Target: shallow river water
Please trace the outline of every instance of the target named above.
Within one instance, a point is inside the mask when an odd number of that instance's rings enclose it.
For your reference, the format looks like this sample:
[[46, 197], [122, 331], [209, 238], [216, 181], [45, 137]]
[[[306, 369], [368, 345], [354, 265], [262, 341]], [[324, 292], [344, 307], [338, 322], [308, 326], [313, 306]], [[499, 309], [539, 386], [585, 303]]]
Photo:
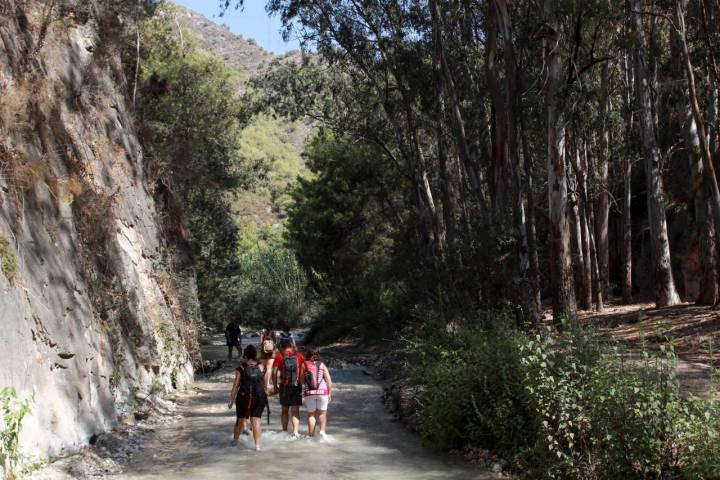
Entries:
[[[246, 475], [262, 479], [310, 478], [315, 479], [420, 479], [489, 479], [491, 475], [459, 459], [433, 453], [421, 446], [418, 438], [393, 419], [381, 402], [382, 386], [359, 368], [332, 369], [335, 394], [328, 411], [328, 441], [323, 443], [305, 436], [298, 440], [290, 440], [280, 427], [280, 409], [276, 396], [271, 398], [270, 426], [263, 416], [263, 443], [261, 452], [255, 452], [252, 439], [243, 436], [239, 446], [230, 446], [235, 412], [227, 408], [234, 367], [228, 367], [206, 378], [200, 377], [195, 385], [196, 394], [179, 405], [180, 420], [160, 427], [148, 439], [143, 450], [134, 455], [128, 470], [119, 478], [130, 479], [236, 479]], [[306, 434], [305, 412], [301, 411], [301, 433]]]

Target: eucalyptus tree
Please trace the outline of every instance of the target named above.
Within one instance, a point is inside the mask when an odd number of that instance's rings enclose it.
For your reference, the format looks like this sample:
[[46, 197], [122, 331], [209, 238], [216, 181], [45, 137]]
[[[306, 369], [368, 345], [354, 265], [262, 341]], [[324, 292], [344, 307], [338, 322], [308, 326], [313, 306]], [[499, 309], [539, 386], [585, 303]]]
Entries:
[[640, 116], [639, 120], [647, 190], [647, 203], [650, 231], [655, 289], [655, 301], [658, 306], [667, 306], [679, 303], [680, 299], [676, 289], [672, 268], [665, 210], [666, 203], [660, 156], [656, 138], [656, 122], [653, 117], [653, 113], [648, 66], [647, 44], [643, 19], [645, 9], [644, 0], [631, 0], [630, 4], [635, 43], [636, 60], [635, 65], [635, 80]]

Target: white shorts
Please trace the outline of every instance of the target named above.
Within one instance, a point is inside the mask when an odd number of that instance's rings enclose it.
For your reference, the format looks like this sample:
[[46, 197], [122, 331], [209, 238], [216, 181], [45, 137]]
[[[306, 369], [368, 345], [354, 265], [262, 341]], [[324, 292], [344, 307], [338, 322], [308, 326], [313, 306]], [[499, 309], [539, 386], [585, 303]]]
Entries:
[[329, 401], [329, 395], [309, 395], [304, 397], [303, 401], [305, 406], [309, 412], [313, 412], [317, 410], [326, 411]]

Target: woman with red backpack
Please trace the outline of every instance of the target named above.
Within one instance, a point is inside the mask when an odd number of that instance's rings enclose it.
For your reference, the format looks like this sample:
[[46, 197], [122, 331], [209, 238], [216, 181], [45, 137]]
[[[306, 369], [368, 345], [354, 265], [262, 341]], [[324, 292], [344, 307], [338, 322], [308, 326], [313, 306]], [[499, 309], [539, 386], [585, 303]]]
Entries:
[[244, 351], [245, 362], [240, 366], [236, 370], [228, 408], [231, 409], [234, 402], [236, 406], [236, 420], [233, 438], [233, 445], [237, 445], [240, 433], [247, 433], [246, 426], [247, 418], [251, 419], [252, 432], [254, 438], [256, 451], [260, 451], [262, 430], [261, 425], [262, 414], [267, 404], [264, 369], [257, 359], [257, 349], [252, 345], [248, 345]]
[[316, 426], [319, 426], [319, 435], [321, 440], [326, 440], [327, 408], [332, 396], [332, 381], [329, 370], [325, 364], [320, 359], [319, 351], [315, 349], [309, 349], [306, 354], [306, 360], [302, 363], [300, 371], [300, 378], [303, 389], [303, 402], [308, 411], [308, 428], [309, 436], [314, 437]]

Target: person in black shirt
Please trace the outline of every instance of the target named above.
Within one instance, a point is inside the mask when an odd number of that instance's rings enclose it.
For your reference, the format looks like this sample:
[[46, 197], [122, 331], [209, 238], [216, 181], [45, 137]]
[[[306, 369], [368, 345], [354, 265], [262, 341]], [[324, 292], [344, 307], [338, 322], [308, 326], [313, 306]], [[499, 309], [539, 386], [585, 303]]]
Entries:
[[237, 348], [238, 353], [238, 357], [242, 357], [241, 340], [241, 330], [237, 320], [233, 320], [226, 326], [225, 331], [226, 344], [228, 347], [228, 360], [232, 360], [233, 347]]

